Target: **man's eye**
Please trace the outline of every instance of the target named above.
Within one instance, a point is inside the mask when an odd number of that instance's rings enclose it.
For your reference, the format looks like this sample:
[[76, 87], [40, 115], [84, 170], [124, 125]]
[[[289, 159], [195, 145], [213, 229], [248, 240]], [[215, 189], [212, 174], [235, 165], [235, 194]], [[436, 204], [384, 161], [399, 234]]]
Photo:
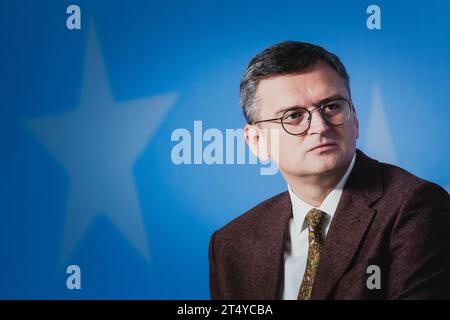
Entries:
[[306, 118], [305, 113], [304, 111], [300, 110], [292, 110], [284, 116], [283, 120], [284, 124], [295, 125], [297, 125], [304, 122], [305, 118]]
[[338, 111], [342, 108], [341, 107], [339, 103], [332, 103], [325, 106], [325, 111], [328, 112]]
[[298, 121], [302, 120], [307, 117], [307, 112], [306, 112], [302, 110], [294, 110], [290, 112], [285, 116], [286, 121], [287, 120], [294, 121], [292, 120]]
[[296, 111], [297, 112], [293, 112], [288, 115], [288, 119], [293, 120], [301, 118], [304, 115], [300, 112]]

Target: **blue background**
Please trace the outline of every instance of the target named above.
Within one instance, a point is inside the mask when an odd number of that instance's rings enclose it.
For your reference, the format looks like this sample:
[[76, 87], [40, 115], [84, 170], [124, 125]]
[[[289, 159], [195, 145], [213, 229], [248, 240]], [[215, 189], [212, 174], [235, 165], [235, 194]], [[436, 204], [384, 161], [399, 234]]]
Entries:
[[[372, 157], [398, 165], [419, 176], [448, 188], [450, 181], [449, 121], [450, 117], [450, 2], [444, 1], [262, 1], [0, 1], [0, 91], [0, 298], [81, 299], [208, 299], [208, 240], [213, 231], [263, 200], [286, 189], [282, 176], [261, 176], [259, 165], [174, 165], [170, 154], [176, 142], [171, 141], [171, 133], [179, 127], [193, 131], [194, 120], [203, 120], [203, 131], [209, 128], [240, 128], [245, 124], [239, 104], [238, 89], [240, 78], [249, 60], [262, 49], [283, 40], [296, 40], [316, 43], [337, 54], [346, 66], [351, 78], [352, 95], [360, 121], [358, 147]], [[83, 84], [95, 92], [89, 96], [88, 109], [98, 107], [95, 84], [83, 80], [84, 75], [102, 74], [99, 70], [88, 74], [84, 66], [90, 58], [89, 35], [91, 31], [97, 39], [99, 52], [113, 101], [125, 110], [131, 101], [174, 93], [166, 111], [158, 120], [147, 119], [154, 131], [146, 134], [144, 143], [128, 168], [135, 188], [122, 198], [106, 185], [75, 195], [74, 213], [84, 205], [91, 214], [84, 229], [77, 225], [82, 214], [67, 221], [73, 180], [80, 178], [84, 187], [95, 175], [103, 162], [116, 178], [119, 155], [127, 152], [135, 134], [123, 135], [127, 143], [119, 143], [123, 132], [146, 129], [145, 118], [131, 116], [114, 137], [95, 135], [95, 126], [78, 121], [67, 136], [67, 126], [36, 120], [61, 115], [70, 115], [83, 105]], [[88, 146], [95, 161], [70, 171], [66, 163], [84, 159], [72, 150], [83, 150], [91, 135], [102, 144]], [[82, 29], [70, 31], [66, 27], [66, 7], [71, 4], [80, 5]], [[82, 290], [68, 290], [66, 286], [66, 267], [71, 264], [80, 265]], [[366, 9], [372, 3], [381, 7], [381, 30], [368, 30]], [[138, 208], [129, 212], [125, 206], [115, 210], [119, 220], [112, 220], [108, 206], [127, 203], [128, 197], [137, 199]], [[65, 249], [65, 235], [72, 230], [83, 230], [69, 251]], [[115, 118], [104, 112], [92, 123], [116, 125], [123, 117]], [[95, 152], [107, 145], [110, 157], [98, 159]], [[56, 153], [48, 151], [51, 143], [56, 143]], [[71, 148], [74, 141], [80, 145], [79, 149]], [[150, 112], [159, 107], [148, 104]], [[128, 225], [126, 221], [137, 221], [136, 225]], [[47, 133], [43, 139], [37, 131]]]

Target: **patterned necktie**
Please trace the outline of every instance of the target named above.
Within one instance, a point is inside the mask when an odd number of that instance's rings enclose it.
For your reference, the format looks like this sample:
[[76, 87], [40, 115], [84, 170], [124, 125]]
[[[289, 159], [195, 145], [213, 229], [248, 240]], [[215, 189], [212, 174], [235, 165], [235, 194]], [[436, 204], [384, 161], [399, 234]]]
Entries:
[[320, 255], [322, 250], [323, 242], [321, 228], [325, 214], [325, 213], [318, 209], [312, 208], [307, 214], [305, 218], [308, 226], [308, 234], [309, 244], [307, 262], [306, 268], [300, 288], [298, 296], [298, 300], [309, 300], [311, 295], [312, 290], [315, 276], [317, 268], [319, 263]]

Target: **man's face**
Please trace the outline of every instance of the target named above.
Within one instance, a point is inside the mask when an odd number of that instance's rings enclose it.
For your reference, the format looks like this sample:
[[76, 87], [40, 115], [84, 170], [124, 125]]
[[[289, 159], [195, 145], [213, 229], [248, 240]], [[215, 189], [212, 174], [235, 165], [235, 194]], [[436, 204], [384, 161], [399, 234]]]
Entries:
[[[270, 156], [278, 165], [283, 175], [300, 177], [313, 176], [322, 176], [339, 172], [348, 165], [354, 153], [359, 132], [359, 127], [356, 113], [352, 112], [351, 117], [343, 124], [339, 126], [328, 125], [318, 111], [313, 112], [309, 129], [303, 135], [297, 136], [291, 135], [282, 129], [281, 124], [269, 122], [260, 123], [258, 128], [259, 135], [264, 134], [259, 128], [273, 130], [279, 129], [278, 139], [273, 139], [267, 131], [265, 137], [268, 150], [277, 150], [276, 154], [269, 152]], [[259, 109], [259, 116], [257, 120], [261, 120], [281, 117], [283, 113], [277, 111], [294, 106], [301, 106], [310, 110], [320, 105], [320, 101], [330, 97], [339, 95], [346, 99], [350, 98], [344, 80], [330, 67], [324, 63], [318, 63], [311, 71], [301, 74], [277, 76], [260, 81], [256, 93], [257, 105]], [[331, 142], [333, 146], [311, 150], [318, 145]]]

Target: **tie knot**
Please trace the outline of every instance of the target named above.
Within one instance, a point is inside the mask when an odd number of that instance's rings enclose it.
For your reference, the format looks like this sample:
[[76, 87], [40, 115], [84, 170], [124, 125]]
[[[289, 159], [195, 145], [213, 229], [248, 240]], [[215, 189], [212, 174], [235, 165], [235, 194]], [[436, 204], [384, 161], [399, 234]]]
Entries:
[[309, 227], [315, 230], [316, 228], [320, 226], [323, 221], [325, 214], [324, 212], [318, 209], [314, 208], [307, 213], [305, 219]]

